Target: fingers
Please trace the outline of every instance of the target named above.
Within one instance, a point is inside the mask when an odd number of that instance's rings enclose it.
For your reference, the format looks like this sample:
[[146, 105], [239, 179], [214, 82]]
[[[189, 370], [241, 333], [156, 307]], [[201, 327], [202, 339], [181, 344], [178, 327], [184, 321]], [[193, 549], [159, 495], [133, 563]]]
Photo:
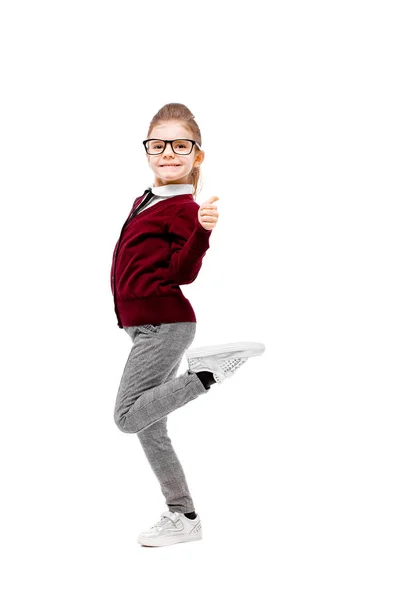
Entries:
[[203, 203], [201, 207], [201, 211], [209, 212], [207, 213], [210, 214], [216, 214], [218, 211], [218, 207], [212, 203], [216, 202], [216, 201], [220, 198], [216, 196], [212, 196], [208, 202]]
[[211, 215], [207, 213], [201, 213], [200, 216], [201, 220], [205, 222], [217, 222], [219, 217], [218, 215]]
[[208, 208], [217, 209], [217, 206], [213, 204], [215, 202], [220, 198], [216, 196], [212, 196], [209, 200], [202, 204], [202, 208]]
[[207, 229], [215, 227], [219, 217], [218, 212], [218, 208], [214, 203], [220, 198], [216, 196], [212, 196], [208, 201], [201, 205], [199, 213], [200, 213], [200, 222], [202, 222]]

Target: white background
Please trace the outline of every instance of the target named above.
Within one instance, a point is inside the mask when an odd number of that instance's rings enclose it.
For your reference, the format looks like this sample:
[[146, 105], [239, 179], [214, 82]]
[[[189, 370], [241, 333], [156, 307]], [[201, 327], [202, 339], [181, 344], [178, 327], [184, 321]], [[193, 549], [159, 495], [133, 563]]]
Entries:
[[[399, 245], [399, 25], [394, 2], [159, 2], [3, 2], [0, 17], [1, 83], [1, 428], [1, 596], [6, 599], [58, 599], [204, 598], [333, 599], [399, 599]], [[197, 315], [195, 346], [230, 341], [257, 340], [266, 344], [264, 356], [250, 359], [233, 378], [171, 414], [169, 432], [203, 523], [203, 541], [153, 549], [136, 544], [137, 533], [155, 523], [167, 506], [136, 436], [121, 433], [113, 421], [114, 401], [131, 342], [117, 324], [109, 280], [113, 248], [133, 202], [153, 180], [141, 144], [153, 115], [167, 102], [182, 102], [191, 109], [201, 129], [205, 156], [200, 203], [217, 194], [220, 217], [197, 281], [183, 288]]]

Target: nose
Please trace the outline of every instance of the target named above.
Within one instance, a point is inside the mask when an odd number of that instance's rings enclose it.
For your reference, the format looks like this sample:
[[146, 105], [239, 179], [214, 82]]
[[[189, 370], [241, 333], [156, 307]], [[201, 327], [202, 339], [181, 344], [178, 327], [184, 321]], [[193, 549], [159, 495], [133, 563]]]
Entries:
[[166, 144], [164, 150], [162, 154], [168, 156], [174, 156], [174, 153], [172, 147], [172, 142], [166, 142]]

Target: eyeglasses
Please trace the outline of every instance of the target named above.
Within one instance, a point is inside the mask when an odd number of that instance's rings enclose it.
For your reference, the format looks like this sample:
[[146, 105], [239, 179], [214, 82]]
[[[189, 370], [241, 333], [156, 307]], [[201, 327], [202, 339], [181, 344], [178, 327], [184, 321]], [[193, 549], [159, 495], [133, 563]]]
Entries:
[[191, 153], [195, 144], [200, 149], [201, 149], [199, 144], [196, 141], [187, 139], [168, 140], [154, 139], [143, 140], [143, 143], [147, 154], [152, 155], [162, 154], [164, 151], [167, 143], [170, 143], [172, 149], [175, 154], [182, 155], [187, 155]]

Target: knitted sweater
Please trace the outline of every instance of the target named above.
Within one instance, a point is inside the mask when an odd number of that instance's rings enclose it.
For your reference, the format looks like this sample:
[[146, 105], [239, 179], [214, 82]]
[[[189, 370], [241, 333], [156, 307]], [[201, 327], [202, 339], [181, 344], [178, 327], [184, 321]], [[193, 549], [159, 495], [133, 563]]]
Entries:
[[[206, 230], [198, 221], [199, 204], [195, 201], [191, 193], [176, 194], [156, 202], [145, 208], [130, 219], [130, 215], [144, 199], [146, 192], [136, 199], [127, 219], [124, 224], [114, 250], [111, 269], [111, 288], [114, 298], [114, 306], [119, 328], [145, 324], [156, 324], [174, 322], [196, 322], [196, 316], [190, 303], [180, 289], [180, 285], [189, 284], [195, 280], [200, 270], [203, 258], [209, 246], [209, 240], [212, 230]], [[178, 191], [177, 184], [171, 184], [158, 189]]]

